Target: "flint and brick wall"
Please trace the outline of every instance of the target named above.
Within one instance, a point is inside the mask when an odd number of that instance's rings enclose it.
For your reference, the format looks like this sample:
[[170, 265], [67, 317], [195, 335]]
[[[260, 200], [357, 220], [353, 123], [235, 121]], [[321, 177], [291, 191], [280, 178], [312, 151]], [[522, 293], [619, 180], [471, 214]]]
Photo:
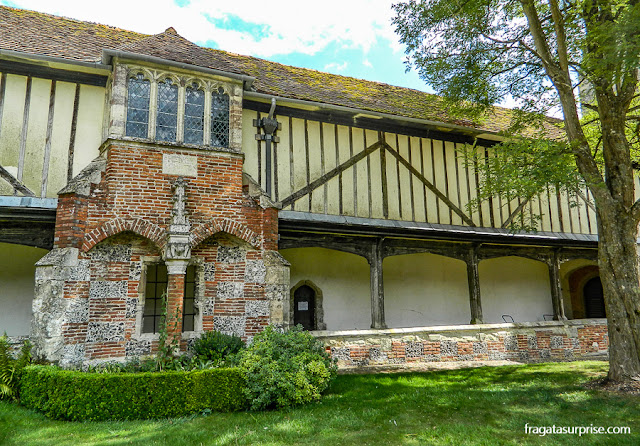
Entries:
[[562, 361], [605, 357], [608, 353], [608, 339], [606, 319], [589, 320], [579, 320], [506, 324], [487, 324], [472, 326], [455, 326], [420, 328], [326, 332], [314, 332], [323, 343], [341, 368], [428, 362], [508, 360], [528, 363], [533, 362]]
[[[38, 263], [33, 337], [40, 356], [68, 365], [77, 365], [89, 361], [121, 358], [151, 353], [157, 345], [157, 336], [141, 333], [141, 316], [144, 305], [144, 264], [161, 261], [167, 243], [174, 203], [172, 185], [181, 175], [186, 181], [185, 211], [190, 223], [191, 264], [197, 267], [196, 332], [213, 329], [238, 335], [248, 340], [270, 323], [285, 325], [284, 300], [288, 298], [288, 264], [277, 253], [277, 209], [262, 205], [243, 188], [242, 155], [237, 153], [197, 150], [135, 142], [109, 140], [103, 145], [102, 154], [106, 161], [97, 181], [74, 188], [73, 181], [60, 196], [53, 250]], [[179, 175], [167, 167], [167, 156], [184, 161], [188, 168], [178, 166]], [[181, 290], [169, 290], [169, 313], [181, 302], [171, 302], [171, 295], [181, 295]], [[183, 334], [181, 345], [183, 349], [195, 332]]]

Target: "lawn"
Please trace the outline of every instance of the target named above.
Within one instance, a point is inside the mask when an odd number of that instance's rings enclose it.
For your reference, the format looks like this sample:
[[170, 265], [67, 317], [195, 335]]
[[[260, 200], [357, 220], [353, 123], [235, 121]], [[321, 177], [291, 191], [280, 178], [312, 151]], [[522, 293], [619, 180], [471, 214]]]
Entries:
[[[347, 375], [339, 376], [322, 402], [292, 410], [255, 413], [216, 413], [169, 420], [126, 422], [97, 422], [77, 423], [53, 421], [17, 405], [0, 402], [0, 445], [118, 445], [122, 444], [157, 445], [329, 445], [405, 445], [593, 444], [640, 445], [640, 396], [623, 396], [582, 388], [581, 383], [606, 375], [607, 364], [603, 362], [575, 362], [568, 363], [497, 367], [405, 374]], [[523, 433], [526, 422], [531, 426], [630, 426], [631, 435], [604, 435], [588, 434], [580, 438], [576, 435], [559, 434], [542, 437]]]

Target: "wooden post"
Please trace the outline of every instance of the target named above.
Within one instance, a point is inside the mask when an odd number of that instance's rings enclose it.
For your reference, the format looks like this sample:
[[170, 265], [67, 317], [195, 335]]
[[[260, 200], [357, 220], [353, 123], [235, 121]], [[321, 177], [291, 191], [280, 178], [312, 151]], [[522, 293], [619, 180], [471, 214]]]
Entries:
[[563, 321], [567, 319], [565, 315], [563, 298], [561, 288], [559, 269], [559, 261], [558, 250], [554, 249], [548, 263], [552, 302], [553, 306], [553, 319]]
[[382, 249], [383, 238], [372, 243], [370, 254], [368, 258], [370, 266], [371, 311], [371, 315], [372, 321], [371, 328], [376, 329], [382, 329], [387, 328], [385, 321], [384, 308], [384, 297], [383, 274], [382, 264], [383, 260]]
[[467, 266], [467, 270], [471, 319], [470, 324], [480, 324], [484, 323], [482, 310], [478, 266], [478, 252], [479, 246], [474, 244], [469, 250], [468, 256], [466, 260]]

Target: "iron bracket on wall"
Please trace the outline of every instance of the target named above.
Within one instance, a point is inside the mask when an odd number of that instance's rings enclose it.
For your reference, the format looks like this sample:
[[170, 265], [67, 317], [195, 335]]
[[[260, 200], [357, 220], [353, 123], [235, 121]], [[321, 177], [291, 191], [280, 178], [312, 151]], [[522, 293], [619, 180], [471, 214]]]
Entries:
[[[255, 136], [256, 140], [262, 141], [266, 141], [266, 149], [265, 153], [266, 159], [265, 169], [266, 173], [265, 179], [266, 183], [265, 191], [267, 196], [271, 197], [272, 167], [271, 143], [277, 143], [281, 140], [275, 134], [276, 130], [281, 130], [281, 124], [274, 118], [274, 114], [276, 106], [276, 102], [275, 98], [272, 98], [271, 105], [268, 116], [260, 119], [254, 119], [252, 124], [260, 130]], [[260, 133], [261, 128], [264, 133]]]

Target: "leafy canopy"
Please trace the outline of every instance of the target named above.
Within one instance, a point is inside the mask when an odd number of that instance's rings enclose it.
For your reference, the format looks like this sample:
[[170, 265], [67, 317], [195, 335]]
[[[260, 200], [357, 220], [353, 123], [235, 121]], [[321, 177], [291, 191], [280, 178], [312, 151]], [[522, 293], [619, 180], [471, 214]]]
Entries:
[[[495, 147], [496, 155], [480, 160], [473, 149], [466, 149], [467, 160], [479, 169], [481, 194], [472, 206], [477, 206], [491, 196], [500, 195], [509, 201], [515, 197], [532, 198], [550, 186], [571, 196], [584, 193], [586, 185], [602, 184], [607, 170], [607, 151], [612, 149], [603, 143], [602, 119], [620, 119], [624, 124], [626, 149], [635, 164], [640, 157], [640, 124], [637, 71], [640, 64], [640, 5], [639, 1], [549, 0], [412, 0], [394, 5], [396, 30], [406, 47], [408, 69], [412, 68], [447, 101], [452, 113], [490, 120], [492, 107], [510, 97], [518, 104], [512, 115], [511, 126], [505, 135], [508, 141]], [[549, 138], [549, 124], [565, 127], [568, 137], [561, 140]], [[560, 110], [565, 114], [565, 125], [544, 116]], [[535, 226], [535, 222], [520, 222], [525, 230]], [[579, 120], [579, 101], [587, 114]], [[582, 160], [583, 168], [579, 169], [578, 160]]]

